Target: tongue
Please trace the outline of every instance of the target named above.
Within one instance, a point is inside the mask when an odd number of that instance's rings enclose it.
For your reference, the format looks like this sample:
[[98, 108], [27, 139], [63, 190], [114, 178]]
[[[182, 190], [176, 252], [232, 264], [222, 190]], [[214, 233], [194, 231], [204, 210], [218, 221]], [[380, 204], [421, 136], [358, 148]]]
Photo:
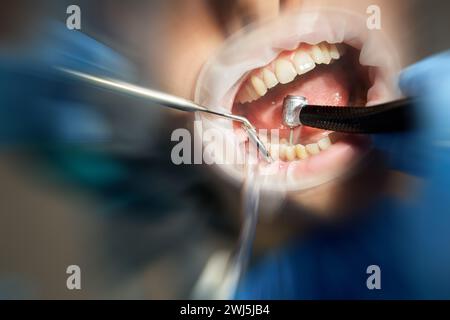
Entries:
[[[289, 134], [289, 129], [282, 124], [282, 107], [283, 99], [288, 95], [297, 95], [306, 97], [311, 105], [312, 104], [339, 106], [344, 106], [348, 104], [349, 96], [349, 82], [342, 68], [338, 63], [331, 65], [322, 65], [318, 66], [312, 71], [300, 76], [290, 83], [283, 85], [278, 85], [269, 91], [266, 95], [255, 101], [245, 104], [235, 104], [233, 107], [233, 113], [247, 117], [251, 123], [259, 129], [280, 129], [280, 138], [287, 138]], [[324, 133], [322, 130], [306, 127], [302, 127], [295, 130], [295, 136], [301, 135], [303, 143], [316, 134]]]

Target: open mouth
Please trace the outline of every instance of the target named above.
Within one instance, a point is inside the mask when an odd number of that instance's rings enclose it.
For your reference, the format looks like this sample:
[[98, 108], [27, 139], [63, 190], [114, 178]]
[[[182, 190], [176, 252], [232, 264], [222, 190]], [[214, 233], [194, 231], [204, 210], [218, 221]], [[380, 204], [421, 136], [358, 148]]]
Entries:
[[261, 132], [267, 132], [266, 144], [270, 151], [272, 157], [277, 160], [286, 161], [305, 160], [318, 155], [323, 151], [327, 150], [337, 141], [361, 142], [361, 136], [353, 137], [304, 126], [291, 129], [282, 124], [282, 108], [284, 98], [289, 95], [305, 96], [310, 104], [327, 105], [339, 107], [367, 104], [367, 91], [373, 84], [370, 80], [369, 74], [377, 71], [359, 63], [359, 51], [345, 44], [331, 44], [324, 42], [316, 45], [300, 44], [295, 50], [283, 51], [279, 56], [266, 66], [252, 70], [241, 85], [233, 104], [232, 113], [246, 117]]
[[[350, 13], [333, 10], [320, 10], [310, 12], [301, 12], [281, 19], [271, 25], [256, 28], [253, 32], [246, 32], [232, 39], [203, 69], [196, 87], [196, 101], [215, 109], [246, 117], [253, 124], [275, 160], [273, 164], [267, 165], [261, 159], [261, 165], [276, 169], [270, 181], [270, 187], [279, 189], [276, 185], [286, 190], [301, 190], [329, 181], [346, 172], [358, 162], [371, 146], [369, 136], [337, 133], [304, 126], [291, 129], [283, 125], [282, 116], [283, 99], [289, 95], [303, 96], [312, 104], [340, 107], [381, 103], [398, 97], [398, 92], [393, 83], [398, 70], [395, 55], [390, 47], [374, 33], [369, 33], [364, 20]], [[205, 126], [234, 130], [235, 136], [239, 135], [239, 125], [200, 117]], [[224, 167], [223, 172], [241, 181], [245, 175], [242, 166]]]

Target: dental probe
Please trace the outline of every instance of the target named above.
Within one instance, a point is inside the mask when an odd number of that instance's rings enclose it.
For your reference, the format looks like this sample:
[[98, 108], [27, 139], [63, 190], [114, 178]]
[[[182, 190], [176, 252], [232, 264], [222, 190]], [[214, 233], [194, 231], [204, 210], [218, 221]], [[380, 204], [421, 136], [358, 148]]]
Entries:
[[247, 118], [232, 114], [220, 112], [208, 109], [189, 100], [151, 89], [114, 79], [96, 76], [73, 70], [65, 68], [57, 68], [58, 70], [76, 78], [104, 88], [112, 90], [116, 92], [128, 94], [132, 96], [137, 96], [170, 108], [188, 112], [202, 112], [207, 113], [228, 119], [234, 121], [240, 122], [244, 130], [246, 131], [250, 141], [256, 146], [263, 157], [269, 163], [273, 161], [267, 148], [257, 135], [255, 127], [251, 124]]
[[284, 97], [282, 118], [285, 125], [292, 129], [302, 125], [327, 130], [348, 133], [359, 133], [361, 134], [394, 132], [412, 130], [415, 126], [414, 119], [414, 99], [407, 98], [368, 107], [358, 106], [341, 107], [317, 105], [309, 105], [307, 99], [301, 96], [289, 96]]

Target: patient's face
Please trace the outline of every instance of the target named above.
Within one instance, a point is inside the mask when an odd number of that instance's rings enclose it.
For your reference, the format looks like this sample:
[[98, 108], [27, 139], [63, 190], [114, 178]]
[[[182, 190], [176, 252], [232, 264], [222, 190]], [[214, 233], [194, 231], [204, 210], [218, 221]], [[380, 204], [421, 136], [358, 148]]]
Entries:
[[[162, 87], [171, 93], [192, 99], [210, 108], [229, 112], [247, 117], [257, 129], [267, 132], [266, 141], [275, 162], [269, 166], [270, 176], [265, 178], [266, 189], [286, 192], [289, 198], [302, 207], [326, 214], [343, 209], [367, 199], [379, 191], [384, 182], [385, 173], [371, 152], [370, 140], [367, 136], [346, 135], [305, 127], [291, 130], [283, 125], [281, 115], [282, 100], [287, 94], [305, 96], [310, 103], [332, 105], [338, 107], [353, 105], [371, 105], [399, 97], [394, 79], [402, 64], [402, 58], [408, 49], [398, 36], [402, 33], [401, 26], [394, 23], [396, 16], [405, 16], [398, 2], [386, 1], [334, 1], [267, 0], [199, 1], [168, 1], [156, 19], [161, 31], [157, 45], [152, 40], [153, 54], [149, 68], [156, 73]], [[203, 128], [214, 128], [240, 138], [239, 143], [248, 149], [248, 142], [242, 139], [239, 124], [202, 117]], [[241, 182], [245, 177], [243, 166], [219, 165], [217, 169], [225, 181]]]

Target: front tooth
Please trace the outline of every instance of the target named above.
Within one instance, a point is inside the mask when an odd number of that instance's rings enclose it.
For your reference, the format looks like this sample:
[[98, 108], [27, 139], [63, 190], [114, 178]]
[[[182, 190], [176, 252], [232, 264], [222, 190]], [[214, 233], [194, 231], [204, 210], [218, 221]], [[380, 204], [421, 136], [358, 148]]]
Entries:
[[311, 48], [311, 56], [316, 63], [319, 64], [323, 63], [324, 58], [321, 50], [318, 45], [313, 45]]
[[263, 72], [263, 79], [265, 84], [269, 89], [275, 87], [278, 83], [278, 81], [274, 73], [267, 69], [264, 69]]
[[323, 57], [323, 63], [328, 64], [331, 62], [331, 56], [328, 49], [328, 45], [325, 43], [321, 43], [319, 46], [319, 47], [321, 50]]
[[305, 159], [309, 157], [308, 156], [305, 146], [301, 145], [302, 144], [298, 144], [296, 145], [295, 146], [295, 151], [297, 158], [301, 159]]
[[305, 147], [307, 152], [312, 155], [316, 155], [316, 154], [320, 153], [320, 151], [319, 147], [317, 143], [313, 143], [311, 144], [307, 144]]
[[340, 55], [338, 50], [335, 44], [330, 44], [329, 52], [332, 59], [336, 60], [340, 58]]
[[285, 84], [291, 82], [296, 77], [297, 73], [293, 65], [290, 61], [284, 59], [280, 59], [275, 62], [275, 73], [280, 83]]
[[293, 57], [295, 67], [298, 74], [301, 75], [315, 68], [315, 64], [314, 61], [309, 54], [303, 51], [299, 50], [294, 56], [294, 59]]
[[251, 81], [252, 84], [254, 89], [259, 96], [264, 96], [267, 92], [267, 88], [263, 81], [258, 77], [254, 76], [252, 76]]
[[285, 156], [288, 161], [292, 161], [295, 160], [296, 156], [295, 147], [292, 145], [288, 145], [286, 148]]
[[320, 139], [317, 143], [317, 144], [321, 150], [325, 150], [329, 148], [331, 145], [331, 141], [329, 137], [327, 135], [327, 137]]

